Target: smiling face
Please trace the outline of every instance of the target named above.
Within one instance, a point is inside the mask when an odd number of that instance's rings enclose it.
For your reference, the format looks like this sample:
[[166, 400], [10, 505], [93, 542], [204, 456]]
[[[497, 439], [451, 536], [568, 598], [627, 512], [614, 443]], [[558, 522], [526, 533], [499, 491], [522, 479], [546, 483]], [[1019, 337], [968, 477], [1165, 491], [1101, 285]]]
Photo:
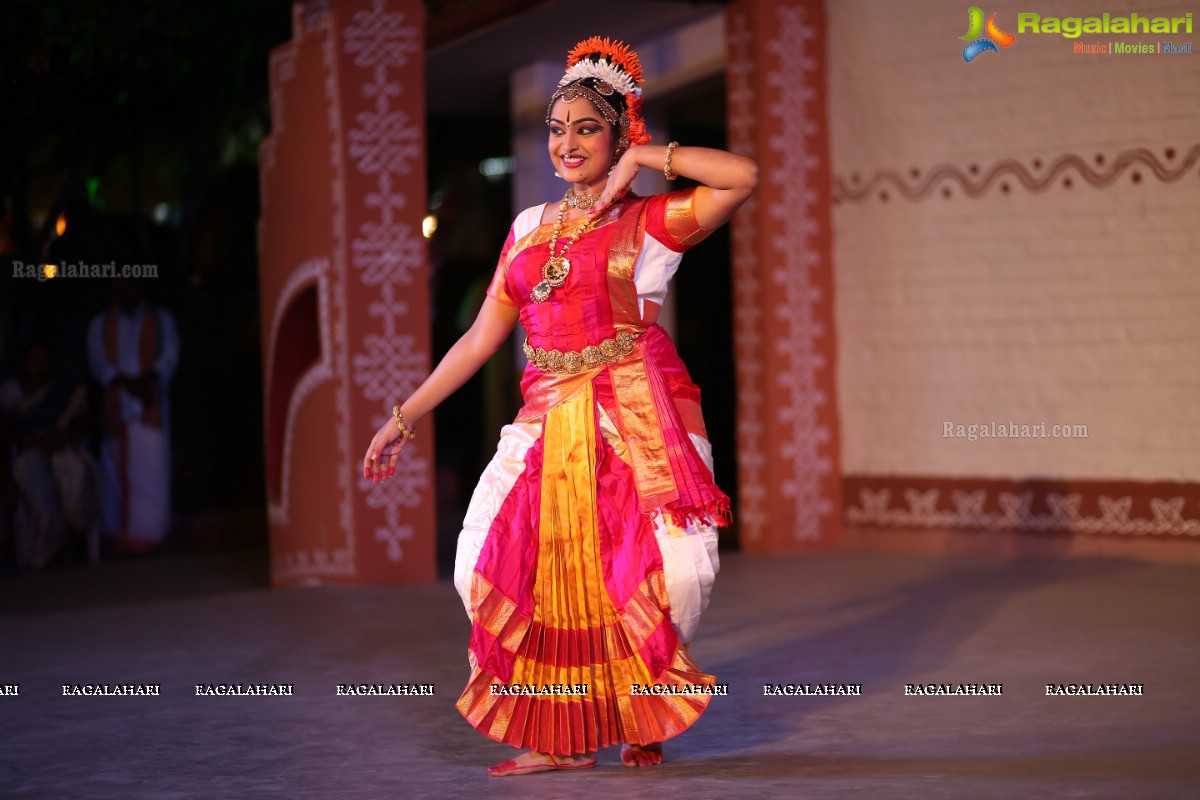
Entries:
[[607, 123], [592, 103], [582, 96], [568, 103], [562, 99], [556, 100], [551, 109], [549, 123], [548, 150], [552, 163], [565, 180], [576, 185], [585, 185], [592, 189], [603, 187], [613, 160], [615, 141], [613, 126]]

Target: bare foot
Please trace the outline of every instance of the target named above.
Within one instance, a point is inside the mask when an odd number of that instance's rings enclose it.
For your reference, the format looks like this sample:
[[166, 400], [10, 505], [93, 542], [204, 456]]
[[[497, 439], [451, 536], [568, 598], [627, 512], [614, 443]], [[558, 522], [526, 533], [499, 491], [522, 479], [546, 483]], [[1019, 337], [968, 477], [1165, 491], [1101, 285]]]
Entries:
[[645, 745], [623, 744], [621, 750], [621, 761], [627, 767], [645, 767], [658, 765], [663, 762], [663, 754], [661, 742]]
[[594, 757], [587, 755], [557, 755], [530, 751], [520, 755], [516, 758], [501, 762], [488, 770], [489, 775], [497, 777], [529, 774], [547, 771], [581, 769], [595, 766], [596, 762]]

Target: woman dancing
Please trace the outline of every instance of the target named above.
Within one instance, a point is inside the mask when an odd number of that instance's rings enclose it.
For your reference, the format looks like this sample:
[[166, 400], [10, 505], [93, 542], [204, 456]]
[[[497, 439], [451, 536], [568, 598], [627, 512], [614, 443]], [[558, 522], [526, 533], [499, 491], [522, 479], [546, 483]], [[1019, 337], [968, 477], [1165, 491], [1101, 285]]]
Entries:
[[[454, 580], [473, 626], [468, 653], [472, 673], [456, 707], [483, 734], [527, 751], [488, 770], [497, 776], [593, 767], [597, 748], [620, 743], [625, 766], [661, 764], [661, 742], [686, 730], [702, 714], [715, 690], [715, 678], [700, 671], [686, 651], [718, 568], [715, 527], [730, 520], [729, 500], [712, 482], [711, 455], [696, 387], [656, 317], [683, 252], [728, 220], [757, 184], [757, 167], [752, 160], [715, 149], [650, 145], [641, 116], [641, 64], [627, 45], [593, 37], [575, 46], [547, 110], [548, 156], [568, 186], [562, 200], [529, 208], [515, 218], [478, 318], [424, 382], [375, 435], [363, 460], [364, 475], [380, 481], [394, 474], [399, 451], [419, 420], [478, 370], [522, 322], [528, 363], [522, 379], [523, 410], [502, 431], [498, 450], [474, 492], [458, 543]], [[661, 170], [669, 181], [682, 174], [701, 186], [644, 198], [627, 191], [641, 168]]]

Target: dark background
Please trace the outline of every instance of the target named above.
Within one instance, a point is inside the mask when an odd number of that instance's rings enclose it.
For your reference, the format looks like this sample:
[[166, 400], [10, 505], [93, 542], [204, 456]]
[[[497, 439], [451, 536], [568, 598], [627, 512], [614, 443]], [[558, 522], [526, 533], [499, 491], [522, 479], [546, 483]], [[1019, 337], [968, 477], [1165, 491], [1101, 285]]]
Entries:
[[[284, 0], [86, 3], [7, 0], [0, 9], [0, 104], [6, 121], [0, 168], [0, 382], [21, 370], [27, 348], [36, 341], [51, 346], [58, 377], [88, 382], [85, 337], [89, 319], [111, 304], [111, 282], [100, 279], [42, 281], [13, 277], [13, 262], [154, 263], [159, 277], [143, 282], [149, 298], [175, 315], [181, 339], [179, 368], [171, 385], [174, 524], [166, 548], [190, 550], [266, 544], [256, 227], [259, 212], [258, 143], [270, 129], [266, 59], [270, 50], [291, 38], [291, 3]], [[508, 110], [494, 105], [455, 107], [433, 85], [427, 128], [429, 203], [440, 223], [430, 245], [434, 358], [440, 357], [473, 320], [513, 214], [510, 176], [481, 176], [479, 161], [509, 154]], [[679, 348], [703, 394], [721, 486], [732, 494], [736, 484], [728, 229], [723, 229], [689, 254], [675, 282]], [[511, 419], [520, 403], [510, 355], [505, 354], [440, 407], [436, 415], [440, 572], [448, 573], [463, 512], [475, 480], [493, 453], [499, 425]], [[697, 145], [724, 147], [724, 86], [716, 79], [660, 101], [666, 105], [671, 138]], [[431, 52], [491, 17], [523, 11], [530, 3], [427, 1], [427, 37]], [[11, 513], [14, 501], [4, 459], [0, 456], [0, 516]], [[12, 541], [0, 522], [0, 570], [13, 567]], [[78, 544], [59, 561], [71, 563], [84, 559]], [[98, 387], [92, 385], [92, 419], [98, 419]]]

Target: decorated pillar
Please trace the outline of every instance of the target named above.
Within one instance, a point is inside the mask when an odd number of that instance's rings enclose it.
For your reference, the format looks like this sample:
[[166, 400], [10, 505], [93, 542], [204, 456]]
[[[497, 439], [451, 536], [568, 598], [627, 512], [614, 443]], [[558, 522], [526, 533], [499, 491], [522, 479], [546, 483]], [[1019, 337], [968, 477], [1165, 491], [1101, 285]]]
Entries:
[[375, 430], [389, 418], [391, 406], [409, 395], [429, 371], [430, 343], [426, 247], [421, 231], [425, 192], [423, 5], [419, 0], [311, 0], [293, 5], [293, 39], [272, 52], [269, 66], [272, 131], [260, 146], [262, 197], [259, 236], [271, 573], [273, 584], [431, 581], [436, 577], [432, 424], [418, 425], [418, 438], [403, 450], [394, 478], [377, 485], [362, 478], [361, 461]]
[[729, 140], [731, 149], [756, 159], [760, 168], [759, 188], [734, 219], [735, 352], [738, 392], [739, 525], [741, 547], [748, 552], [786, 552], [836, 544], [841, 534], [841, 482], [837, 433], [830, 206], [831, 196], [826, 87], [825, 16], [821, 0], [735, 0], [727, 10]]

